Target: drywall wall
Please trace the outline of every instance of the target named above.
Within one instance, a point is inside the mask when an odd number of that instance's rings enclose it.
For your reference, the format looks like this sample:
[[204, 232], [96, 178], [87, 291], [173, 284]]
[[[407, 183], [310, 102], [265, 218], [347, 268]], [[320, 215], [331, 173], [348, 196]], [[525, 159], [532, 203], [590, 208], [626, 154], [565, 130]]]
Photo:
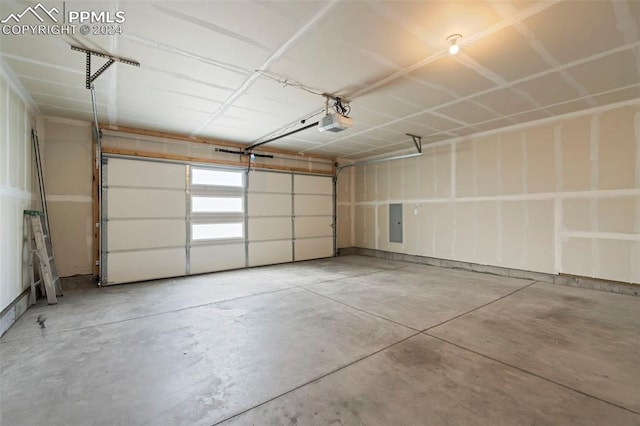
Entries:
[[44, 122], [46, 145], [45, 144], [44, 174], [51, 235], [58, 273], [62, 277], [78, 275], [92, 274], [92, 232], [93, 228], [92, 209], [92, 168], [94, 164], [92, 160], [92, 131], [90, 123], [50, 117], [45, 117]]
[[[392, 162], [374, 164], [353, 168], [351, 176], [341, 176], [339, 183], [339, 241], [341, 247], [352, 246], [549, 273], [562, 273], [640, 284], [640, 101], [544, 120], [527, 126], [453, 140], [425, 147], [423, 156]], [[404, 203], [404, 240], [402, 244], [390, 243], [388, 236], [388, 207], [390, 203]]]
[[[13, 305], [29, 285], [29, 276], [23, 262], [23, 210], [34, 208], [36, 195], [31, 137], [31, 130], [36, 124], [36, 113], [26, 93], [8, 67], [0, 59], [0, 312]], [[0, 318], [0, 333], [1, 335], [21, 312], [8, 319]]]

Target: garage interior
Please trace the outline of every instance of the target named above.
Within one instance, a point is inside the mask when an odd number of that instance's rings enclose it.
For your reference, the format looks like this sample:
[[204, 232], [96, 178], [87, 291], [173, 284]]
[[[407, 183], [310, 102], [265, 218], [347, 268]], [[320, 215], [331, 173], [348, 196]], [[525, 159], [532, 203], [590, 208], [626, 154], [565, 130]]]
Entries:
[[[640, 118], [640, 3], [636, 1], [344, 1], [178, 1], [0, 2], [0, 424], [23, 425], [353, 425], [640, 424]], [[40, 210], [62, 289], [54, 295], [33, 283], [40, 270], [32, 250], [26, 210]], [[32, 304], [32, 288], [42, 293]]]

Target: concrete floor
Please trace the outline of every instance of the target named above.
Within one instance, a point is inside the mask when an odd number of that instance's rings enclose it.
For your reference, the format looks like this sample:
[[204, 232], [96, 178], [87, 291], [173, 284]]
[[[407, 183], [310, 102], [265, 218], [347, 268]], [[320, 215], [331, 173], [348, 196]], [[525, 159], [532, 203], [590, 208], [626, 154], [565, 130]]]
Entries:
[[[0, 340], [0, 425], [342, 425], [640, 425], [640, 298], [460, 271], [354, 256], [136, 284], [66, 292], [59, 305], [32, 307]], [[44, 330], [35, 321], [39, 315], [47, 317]]]

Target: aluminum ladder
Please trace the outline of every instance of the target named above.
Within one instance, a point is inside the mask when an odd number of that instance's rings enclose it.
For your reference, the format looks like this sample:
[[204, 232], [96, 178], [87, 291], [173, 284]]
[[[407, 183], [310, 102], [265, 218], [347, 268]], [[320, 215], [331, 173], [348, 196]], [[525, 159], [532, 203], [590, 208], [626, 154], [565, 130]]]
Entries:
[[27, 221], [27, 238], [30, 255], [29, 264], [30, 270], [30, 274], [33, 275], [33, 271], [34, 259], [37, 260], [41, 280], [37, 281], [31, 276], [31, 304], [35, 304], [36, 292], [36, 285], [42, 284], [46, 294], [48, 304], [57, 304], [57, 296], [62, 296], [60, 281], [55, 264], [51, 241], [43, 225], [43, 220], [44, 216], [43, 212], [31, 210], [24, 210], [25, 223]]

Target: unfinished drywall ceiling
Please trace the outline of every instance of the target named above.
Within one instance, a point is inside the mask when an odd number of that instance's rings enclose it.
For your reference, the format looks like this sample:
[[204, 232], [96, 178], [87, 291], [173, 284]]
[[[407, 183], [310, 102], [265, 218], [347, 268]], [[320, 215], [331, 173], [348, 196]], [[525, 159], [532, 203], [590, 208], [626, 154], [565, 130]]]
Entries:
[[[324, 107], [323, 98], [267, 77], [256, 69], [350, 100], [355, 126], [343, 133], [321, 133], [311, 129], [273, 142], [273, 146], [290, 150], [356, 159], [413, 146], [406, 133], [420, 134], [427, 143], [640, 97], [640, 7], [637, 1], [602, 1], [586, 2], [561, 1], [529, 2], [465, 2], [389, 1], [299, 2], [295, 1], [245, 2], [226, 1], [156, 2], [45, 2], [55, 17], [68, 19], [70, 11], [123, 12], [122, 34], [93, 35], [109, 26], [89, 24], [90, 34], [81, 36], [79, 24], [74, 35], [47, 35], [13, 34], [17, 17], [31, 4], [27, 2], [2, 2], [0, 16], [5, 21], [0, 39], [0, 55], [11, 66], [44, 114], [88, 121], [92, 119], [90, 95], [85, 88], [85, 56], [69, 48], [74, 45], [140, 61], [141, 68], [116, 63], [95, 81], [100, 122], [242, 142], [248, 144], [292, 128]], [[461, 52], [454, 58], [447, 53], [446, 37], [453, 33], [462, 33]], [[19, 24], [39, 24], [29, 12], [20, 18]], [[93, 72], [104, 62], [95, 57]]]

